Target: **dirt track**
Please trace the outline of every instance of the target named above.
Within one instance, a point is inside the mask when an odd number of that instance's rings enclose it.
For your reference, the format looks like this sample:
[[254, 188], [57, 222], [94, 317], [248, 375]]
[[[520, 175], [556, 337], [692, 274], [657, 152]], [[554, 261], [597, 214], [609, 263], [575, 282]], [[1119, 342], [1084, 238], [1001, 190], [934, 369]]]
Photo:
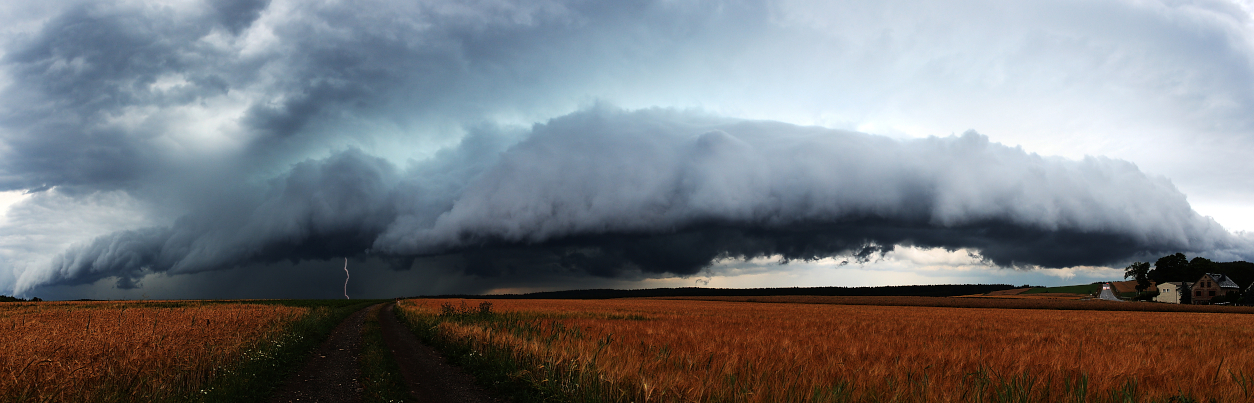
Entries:
[[388, 304], [379, 312], [379, 319], [385, 341], [398, 363], [411, 395], [421, 402], [453, 402], [476, 403], [500, 402], [504, 400], [495, 399], [476, 385], [474, 378], [457, 368], [449, 365], [434, 349], [421, 343], [413, 334], [398, 321], [393, 311], [395, 304]]
[[354, 313], [336, 327], [314, 354], [301, 371], [287, 380], [270, 401], [276, 403], [303, 402], [360, 402], [362, 389], [358, 379], [358, 357], [361, 345], [361, 331], [366, 315], [370, 308], [366, 307]]
[[[370, 306], [353, 314], [334, 329], [332, 333], [302, 370], [286, 382], [270, 401], [277, 403], [302, 402], [362, 402], [362, 388], [357, 379], [359, 374], [358, 359], [361, 348], [361, 330]], [[506, 401], [495, 398], [476, 386], [473, 377], [450, 365], [432, 348], [423, 344], [397, 320], [393, 311], [394, 304], [388, 304], [379, 311], [379, 320], [385, 342], [396, 360], [411, 396], [418, 402], [492, 403]]]

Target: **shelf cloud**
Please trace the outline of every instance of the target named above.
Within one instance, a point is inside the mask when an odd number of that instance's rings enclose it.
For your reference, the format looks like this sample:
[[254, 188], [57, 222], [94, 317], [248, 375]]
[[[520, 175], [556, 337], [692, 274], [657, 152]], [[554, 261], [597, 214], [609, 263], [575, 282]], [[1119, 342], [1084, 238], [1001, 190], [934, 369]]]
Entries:
[[466, 271], [488, 276], [509, 266], [514, 273], [531, 265], [557, 265], [594, 276], [613, 277], [624, 271], [677, 275], [694, 275], [716, 260], [776, 257], [786, 260], [808, 260], [840, 256], [866, 259], [901, 246], [975, 250], [998, 266], [1053, 267], [1114, 264], [1167, 251], [1233, 251], [1247, 257], [1251, 245], [1191, 209], [1185, 197], [1165, 178], [1146, 175], [1129, 162], [1097, 157], [1074, 160], [1037, 155], [995, 143], [977, 133], [903, 141], [865, 133], [721, 117], [697, 111], [666, 109], [624, 110], [602, 105], [537, 124], [506, 148], [508, 135], [485, 130], [435, 159], [403, 169], [353, 148], [301, 163], [264, 186], [264, 196], [223, 210], [192, 212], [170, 226], [116, 232], [64, 251], [39, 280], [25, 285], [86, 283], [116, 277], [118, 287], [129, 287], [146, 273], [187, 273], [264, 262], [330, 259], [339, 256], [373, 255], [402, 262], [417, 256], [464, 254]]
[[[492, 277], [491, 285], [462, 291], [631, 283], [702, 274], [727, 262], [750, 259], [759, 273], [771, 261], [873, 262], [900, 250], [947, 250], [1001, 268], [1115, 267], [1177, 251], [1223, 260], [1254, 259], [1250, 207], [1254, 177], [1247, 153], [1254, 145], [1253, 9], [1245, 3], [1148, 1], [1022, 2], [886, 0], [862, 4], [807, 0], [619, 1], [169, 0], [52, 1], [0, 3], [0, 293], [54, 292], [64, 296], [138, 297], [147, 284], [213, 297], [238, 277], [269, 269], [268, 282], [334, 260], [359, 259], [348, 292], [367, 297], [373, 274], [405, 272], [434, 285]], [[276, 284], [288, 297], [321, 283], [311, 278]], [[424, 283], [411, 292], [438, 292]]]

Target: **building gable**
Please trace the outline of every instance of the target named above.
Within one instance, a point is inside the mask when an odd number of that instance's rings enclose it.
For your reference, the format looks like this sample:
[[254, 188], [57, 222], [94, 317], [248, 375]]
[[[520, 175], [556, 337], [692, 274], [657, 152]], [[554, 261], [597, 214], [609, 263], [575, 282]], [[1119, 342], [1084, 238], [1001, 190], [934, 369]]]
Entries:
[[1240, 290], [1236, 283], [1229, 277], [1223, 274], [1213, 273], [1206, 273], [1194, 283], [1190, 290], [1193, 303], [1208, 303], [1214, 298], [1224, 296], [1233, 295]]
[[1239, 289], [1239, 285], [1228, 276], [1224, 274], [1212, 273], [1208, 273], [1207, 275], [1214, 279], [1220, 288], [1226, 288]]

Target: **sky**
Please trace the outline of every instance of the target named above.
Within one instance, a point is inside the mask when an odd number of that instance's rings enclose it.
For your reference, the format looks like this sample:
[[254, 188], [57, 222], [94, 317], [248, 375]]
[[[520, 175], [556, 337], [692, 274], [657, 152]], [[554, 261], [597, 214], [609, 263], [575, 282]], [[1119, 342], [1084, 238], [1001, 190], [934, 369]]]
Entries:
[[1178, 252], [1224, 261], [1254, 259], [1254, 5], [1248, 1], [632, 1], [69, 1], [0, 3], [0, 293], [49, 299], [220, 298], [342, 298], [347, 258], [350, 297], [388, 297], [455, 293], [503, 293], [584, 288], [863, 286], [984, 283], [1059, 285], [1121, 279], [1124, 265]]

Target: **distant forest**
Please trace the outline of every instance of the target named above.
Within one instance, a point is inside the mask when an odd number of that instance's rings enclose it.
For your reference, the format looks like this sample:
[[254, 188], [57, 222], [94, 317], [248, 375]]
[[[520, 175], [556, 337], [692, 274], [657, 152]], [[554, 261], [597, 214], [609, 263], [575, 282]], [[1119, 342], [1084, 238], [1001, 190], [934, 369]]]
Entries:
[[1159, 258], [1154, 264], [1154, 268], [1146, 273], [1147, 279], [1158, 283], [1169, 282], [1191, 282], [1197, 280], [1206, 273], [1213, 273], [1224, 274], [1230, 277], [1243, 288], [1248, 287], [1254, 280], [1254, 263], [1244, 261], [1224, 262], [1215, 262], [1202, 257], [1195, 257], [1189, 261], [1183, 253], [1178, 253]]
[[1170, 282], [1194, 282], [1207, 273], [1214, 273], [1227, 275], [1244, 290], [1254, 281], [1254, 263], [1244, 261], [1224, 262], [1215, 262], [1203, 257], [1195, 257], [1190, 260], [1182, 252], [1170, 255], [1164, 256], [1156, 260], [1152, 266], [1147, 262], [1137, 262], [1125, 268], [1125, 278], [1130, 278], [1136, 280], [1141, 288], [1148, 288], [1149, 282], [1161, 283]]
[[919, 285], [868, 287], [803, 287], [734, 289], [689, 287], [624, 290], [612, 289], [598, 289], [540, 292], [524, 294], [489, 295], [441, 295], [435, 297], [450, 298], [501, 299], [602, 299], [640, 297], [680, 297], [743, 296], [790, 296], [794, 295], [813, 296], [925, 296], [942, 297], [977, 294], [1016, 288], [1015, 286], [1000, 284], [968, 284], [966, 285]]

